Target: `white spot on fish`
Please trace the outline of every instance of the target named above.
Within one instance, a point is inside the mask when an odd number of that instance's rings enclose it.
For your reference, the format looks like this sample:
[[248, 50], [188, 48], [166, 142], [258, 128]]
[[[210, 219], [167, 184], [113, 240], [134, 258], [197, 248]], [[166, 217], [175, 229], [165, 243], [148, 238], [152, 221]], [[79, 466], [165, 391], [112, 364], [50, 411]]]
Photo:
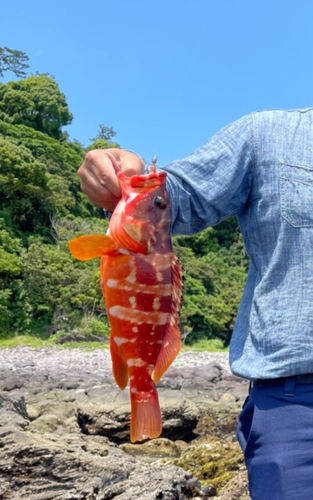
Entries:
[[126, 282], [127, 281], [131, 283], [135, 283], [136, 281], [136, 269], [133, 263], [133, 266], [129, 274], [126, 278]]
[[132, 201], [141, 193], [133, 192], [128, 195], [128, 200], [126, 201], [130, 202], [128, 201]]
[[131, 388], [131, 393], [135, 394], [139, 392], [136, 388], [132, 387], [134, 388]]
[[163, 280], [163, 276], [162, 272], [158, 271], [156, 273], [156, 277], [158, 282], [162, 282]]
[[[172, 285], [170, 284], [164, 284], [162, 283], [154, 285], [148, 285], [144, 284], [136, 283], [136, 287], [138, 287], [138, 291], [142, 291], [146, 294], [158, 294], [164, 296], [171, 296], [172, 294]], [[119, 287], [121, 289], [131, 290], [132, 288], [129, 287], [126, 283], [121, 280]], [[126, 279], [128, 281], [129, 281], [127, 277]]]
[[108, 279], [107, 283], [106, 284], [109, 288], [113, 288], [116, 287], [119, 282], [118, 280], [112, 279]]
[[130, 367], [142, 367], [146, 365], [147, 364], [143, 359], [139, 358], [131, 358], [127, 360], [127, 366]]
[[133, 327], [132, 330], [135, 334], [136, 333], [138, 332], [138, 327]]
[[118, 250], [118, 254], [119, 253], [126, 255], [130, 255], [130, 253], [127, 249], [123, 248], [119, 248]]
[[159, 310], [161, 306], [160, 300], [160, 296], [159, 298], [158, 296], [154, 298], [153, 303], [153, 309], [155, 310]]
[[120, 337], [114, 336], [116, 337], [113, 337], [114, 342], [116, 343], [118, 347], [123, 344], [129, 342], [129, 339], [121, 337]]
[[121, 320], [125, 320], [131, 323], [141, 324], [144, 323], [156, 325], [164, 325], [168, 323], [169, 319], [169, 313], [155, 312], [147, 311], [149, 312], [137, 310], [132, 309], [130, 315], [130, 309], [119, 305], [111, 307], [108, 312], [111, 316], [119, 318]]
[[130, 297], [129, 296], [129, 301], [131, 304], [132, 308], [135, 308], [136, 306], [136, 297], [134, 296]]

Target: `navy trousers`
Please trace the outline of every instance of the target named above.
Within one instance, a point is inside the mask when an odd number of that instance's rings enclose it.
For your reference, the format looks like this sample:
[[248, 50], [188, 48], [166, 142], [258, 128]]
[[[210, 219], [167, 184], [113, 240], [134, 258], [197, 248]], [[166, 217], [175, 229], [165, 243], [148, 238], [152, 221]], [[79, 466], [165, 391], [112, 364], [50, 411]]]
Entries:
[[289, 377], [284, 382], [273, 385], [254, 384], [245, 402], [238, 422], [237, 435], [241, 447], [244, 453], [249, 480], [250, 495], [252, 500], [313, 500], [313, 384], [296, 384], [296, 377]]

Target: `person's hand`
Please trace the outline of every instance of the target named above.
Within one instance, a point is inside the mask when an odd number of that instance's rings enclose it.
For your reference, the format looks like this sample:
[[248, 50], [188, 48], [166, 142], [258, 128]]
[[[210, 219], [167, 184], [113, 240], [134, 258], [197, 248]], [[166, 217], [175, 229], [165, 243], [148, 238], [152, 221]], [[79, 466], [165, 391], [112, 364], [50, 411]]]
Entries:
[[83, 163], [77, 172], [81, 179], [81, 189], [88, 197], [90, 202], [109, 211], [113, 211], [120, 198], [121, 194], [116, 173], [121, 170], [127, 176], [144, 173], [144, 164], [142, 160], [139, 156], [132, 152], [121, 149], [112, 148], [110, 149], [98, 149], [89, 151], [86, 155]]

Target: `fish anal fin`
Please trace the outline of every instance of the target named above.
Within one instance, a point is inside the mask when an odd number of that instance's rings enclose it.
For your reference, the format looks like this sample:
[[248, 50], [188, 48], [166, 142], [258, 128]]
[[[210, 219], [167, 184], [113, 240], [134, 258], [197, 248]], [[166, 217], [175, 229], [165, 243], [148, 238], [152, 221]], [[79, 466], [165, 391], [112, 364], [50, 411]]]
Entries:
[[119, 355], [117, 346], [114, 341], [111, 340], [111, 348], [112, 370], [115, 381], [119, 388], [122, 390], [125, 388], [128, 382], [128, 368]]
[[160, 380], [163, 375], [167, 370], [174, 360], [179, 353], [181, 344], [180, 339], [180, 334], [179, 329], [175, 326], [170, 326], [164, 339], [152, 374], [152, 380], [156, 383]]
[[151, 381], [148, 391], [138, 391], [131, 385], [131, 442], [142, 441], [159, 437], [162, 431], [162, 420], [158, 397], [157, 391], [154, 383]]
[[107, 235], [88, 235], [86, 236], [82, 236], [72, 240], [68, 243], [70, 252], [73, 256], [79, 260], [84, 261], [88, 260], [105, 255], [114, 253], [116, 251], [117, 247], [116, 243]]

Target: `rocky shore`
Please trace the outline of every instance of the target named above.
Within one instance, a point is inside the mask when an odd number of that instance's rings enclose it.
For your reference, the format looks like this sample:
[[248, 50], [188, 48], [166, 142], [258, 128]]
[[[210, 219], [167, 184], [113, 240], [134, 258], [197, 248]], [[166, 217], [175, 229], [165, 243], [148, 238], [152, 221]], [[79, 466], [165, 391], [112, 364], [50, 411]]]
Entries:
[[128, 389], [120, 391], [112, 379], [110, 354], [108, 350], [85, 351], [80, 349], [51, 348], [37, 349], [21, 347], [13, 349], [0, 349], [0, 499], [59, 500], [175, 500], [216, 498], [222, 500], [248, 500], [246, 477], [243, 458], [235, 437], [236, 420], [247, 391], [247, 382], [232, 376], [229, 371], [227, 353], [182, 352], [157, 386], [163, 421], [163, 430], [161, 438], [139, 444], [131, 444], [129, 440], [130, 406]]

